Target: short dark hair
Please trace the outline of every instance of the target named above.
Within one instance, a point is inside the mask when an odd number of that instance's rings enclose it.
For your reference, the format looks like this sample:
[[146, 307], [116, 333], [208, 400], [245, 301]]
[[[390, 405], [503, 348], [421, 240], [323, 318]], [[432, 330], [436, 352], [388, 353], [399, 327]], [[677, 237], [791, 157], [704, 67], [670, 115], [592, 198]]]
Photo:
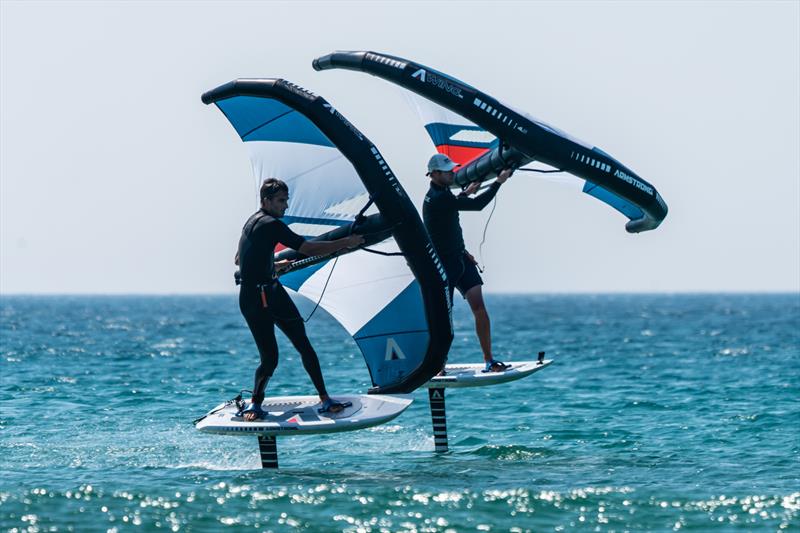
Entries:
[[260, 196], [261, 200], [270, 199], [281, 191], [288, 193], [288, 186], [282, 180], [274, 178], [266, 178], [263, 182], [260, 188]]

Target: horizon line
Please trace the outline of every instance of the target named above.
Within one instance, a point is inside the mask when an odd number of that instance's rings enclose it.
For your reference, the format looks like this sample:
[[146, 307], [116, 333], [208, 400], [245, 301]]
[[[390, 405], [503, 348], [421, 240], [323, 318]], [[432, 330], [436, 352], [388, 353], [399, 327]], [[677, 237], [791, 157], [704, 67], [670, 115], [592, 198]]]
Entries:
[[[800, 289], [781, 289], [779, 290], [685, 290], [663, 291], [552, 291], [541, 292], [527, 291], [522, 292], [500, 291], [484, 291], [484, 295], [495, 296], [560, 296], [629, 295], [659, 295], [664, 296], [681, 295], [793, 295], [800, 296]], [[0, 292], [0, 297], [58, 297], [62, 296], [85, 297], [128, 297], [132, 296], [155, 297], [230, 296], [239, 295], [237, 290], [229, 292], [62, 292]]]

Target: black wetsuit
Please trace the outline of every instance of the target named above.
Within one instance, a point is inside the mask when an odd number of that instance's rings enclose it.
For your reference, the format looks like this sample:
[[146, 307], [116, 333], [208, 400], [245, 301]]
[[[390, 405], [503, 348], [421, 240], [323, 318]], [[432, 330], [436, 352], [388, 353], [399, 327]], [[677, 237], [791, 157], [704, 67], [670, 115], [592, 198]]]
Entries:
[[306, 334], [303, 320], [284, 288], [274, 276], [274, 247], [279, 243], [296, 250], [305, 242], [304, 238], [294, 233], [282, 222], [259, 210], [246, 221], [239, 244], [239, 260], [241, 275], [239, 302], [240, 309], [250, 329], [260, 354], [260, 365], [256, 371], [252, 400], [259, 404], [263, 401], [265, 388], [278, 363], [278, 349], [274, 328], [275, 324], [283, 331], [301, 355], [303, 364], [319, 394], [327, 395], [318, 358]]
[[442, 263], [448, 278], [451, 300], [454, 288], [458, 288], [463, 296], [471, 288], [482, 283], [478, 270], [466, 255], [465, 245], [459, 219], [459, 211], [480, 211], [494, 198], [501, 185], [495, 181], [484, 193], [472, 198], [464, 194], [455, 197], [448, 187], [443, 187], [431, 182], [429, 190], [425, 197], [423, 207], [423, 221]]

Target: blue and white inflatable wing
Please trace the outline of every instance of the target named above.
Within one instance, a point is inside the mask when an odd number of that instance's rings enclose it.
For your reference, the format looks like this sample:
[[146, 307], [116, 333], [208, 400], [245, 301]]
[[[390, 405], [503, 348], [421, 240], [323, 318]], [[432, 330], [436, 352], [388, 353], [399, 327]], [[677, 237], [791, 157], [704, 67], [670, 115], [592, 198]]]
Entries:
[[[270, 176], [284, 180], [289, 187], [290, 205], [283, 220], [297, 233], [309, 238], [336, 238], [352, 231], [363, 235], [369, 248], [331, 258], [304, 258], [294, 263], [301, 266], [283, 275], [280, 280], [296, 300], [316, 301], [352, 335], [364, 356], [376, 393], [409, 392], [425, 383], [443, 367], [453, 334], [444, 275], [415, 208], [375, 146], [324, 99], [282, 79], [259, 79], [233, 81], [203, 95], [203, 102], [217, 104], [248, 148], [257, 184]], [[363, 213], [367, 220], [356, 218], [371, 201], [372, 207]]]
[[537, 161], [573, 175], [582, 191], [609, 205], [627, 217], [626, 231], [636, 233], [657, 228], [667, 215], [668, 208], [655, 187], [605, 152], [504, 103], [489, 95], [451, 76], [412, 61], [379, 53], [363, 52], [337, 52], [315, 59], [312, 66], [318, 71], [338, 68], [365, 72], [392, 82], [418, 95], [414, 102], [437, 149], [462, 165], [456, 172], [455, 184], [462, 185], [495, 177], [503, 168], [511, 166], [518, 168]]

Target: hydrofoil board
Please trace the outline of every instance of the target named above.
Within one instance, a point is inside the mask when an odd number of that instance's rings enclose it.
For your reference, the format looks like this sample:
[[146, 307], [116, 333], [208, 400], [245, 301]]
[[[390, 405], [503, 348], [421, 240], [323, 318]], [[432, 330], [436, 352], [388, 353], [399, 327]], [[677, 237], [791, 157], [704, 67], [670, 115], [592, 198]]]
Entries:
[[449, 364], [445, 366], [445, 375], [433, 377], [425, 386], [429, 388], [458, 388], [494, 385], [521, 379], [538, 371], [551, 364], [553, 360], [544, 360], [540, 361], [529, 361], [505, 362], [509, 366], [506, 370], [499, 372], [484, 372], [485, 364]]
[[222, 404], [213, 409], [195, 425], [197, 429], [204, 432], [227, 435], [251, 435], [268, 436], [298, 434], [318, 434], [356, 430], [378, 425], [392, 420], [404, 411], [412, 402], [411, 395], [337, 395], [333, 398], [340, 402], [351, 402], [352, 405], [337, 413], [318, 413], [321, 403], [317, 396], [291, 396], [266, 398], [261, 407], [269, 414], [255, 421], [246, 421], [241, 417], [237, 417], [238, 408], [233, 404]]

